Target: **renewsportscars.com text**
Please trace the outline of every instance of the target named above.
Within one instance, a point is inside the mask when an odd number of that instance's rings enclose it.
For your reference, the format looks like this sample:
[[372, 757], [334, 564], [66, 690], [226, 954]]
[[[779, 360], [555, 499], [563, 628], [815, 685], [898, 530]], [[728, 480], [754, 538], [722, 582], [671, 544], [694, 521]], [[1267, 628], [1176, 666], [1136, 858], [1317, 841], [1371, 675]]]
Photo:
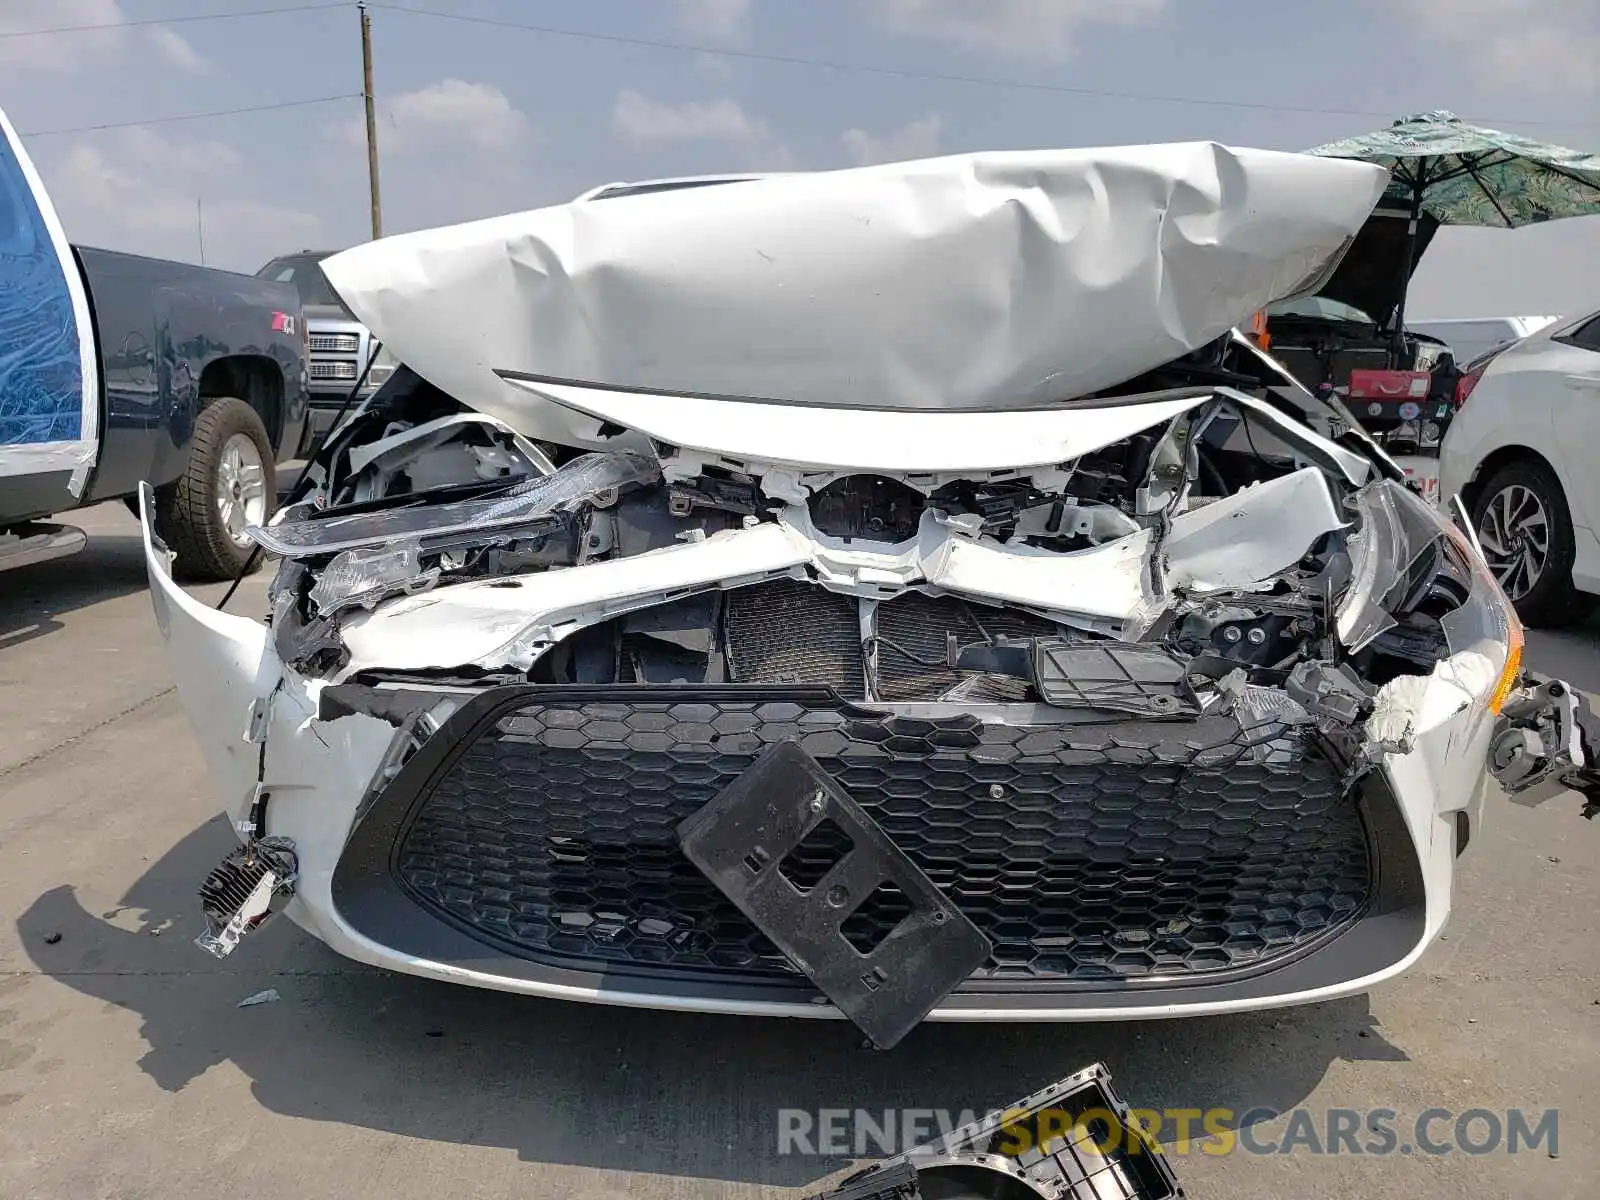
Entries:
[[[1284, 1113], [1260, 1106], [1242, 1111], [1226, 1108], [1130, 1109], [1126, 1117], [1168, 1154], [1347, 1155], [1478, 1155], [1538, 1152], [1553, 1156], [1559, 1152], [1559, 1110], [1425, 1109], [1411, 1117], [1389, 1108], [1297, 1108]], [[786, 1109], [778, 1111], [777, 1150], [781, 1154], [863, 1157], [905, 1153], [977, 1120], [980, 1113], [937, 1109], [827, 1109], [815, 1110]], [[1145, 1144], [1112, 1113], [1077, 1113], [1048, 1109], [1025, 1121], [1005, 1120], [995, 1142], [998, 1152], [1012, 1157], [1059, 1138], [1090, 1143], [1105, 1154], [1118, 1149], [1140, 1154]]]

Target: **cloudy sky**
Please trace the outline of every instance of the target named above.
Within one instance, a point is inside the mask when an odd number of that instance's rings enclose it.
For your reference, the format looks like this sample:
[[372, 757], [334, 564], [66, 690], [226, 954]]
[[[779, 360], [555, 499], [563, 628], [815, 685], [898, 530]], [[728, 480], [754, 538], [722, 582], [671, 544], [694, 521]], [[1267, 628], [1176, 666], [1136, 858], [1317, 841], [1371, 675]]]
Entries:
[[[1433, 107], [1579, 148], [1600, 149], [1600, 11], [1598, 0], [1354, 0], [1317, 4], [1264, 0], [406, 0], [372, 4], [385, 226], [390, 233], [560, 201], [603, 181], [762, 168], [818, 169], [962, 150], [1208, 139], [1297, 150]], [[294, 0], [0, 0], [0, 102], [26, 139], [74, 240], [181, 258], [199, 257], [196, 200], [202, 205], [206, 261], [246, 270], [289, 248], [343, 246], [367, 236], [358, 21], [352, 4], [301, 5], [299, 12], [258, 13]], [[1573, 311], [1600, 307], [1600, 217], [1520, 231], [1445, 231], [1419, 273], [1411, 310], [1419, 317]], [[293, 106], [180, 122], [160, 118], [279, 104]], [[256, 10], [230, 19], [185, 19]]]

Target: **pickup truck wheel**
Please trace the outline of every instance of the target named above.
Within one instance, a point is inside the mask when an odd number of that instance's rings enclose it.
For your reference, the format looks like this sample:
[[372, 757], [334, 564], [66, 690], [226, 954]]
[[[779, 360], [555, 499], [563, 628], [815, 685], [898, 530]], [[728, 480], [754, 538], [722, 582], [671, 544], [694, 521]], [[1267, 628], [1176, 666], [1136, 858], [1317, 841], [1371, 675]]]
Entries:
[[1578, 591], [1572, 584], [1575, 544], [1572, 520], [1559, 482], [1545, 465], [1527, 459], [1511, 463], [1496, 472], [1476, 494], [1472, 515], [1488, 564], [1522, 619], [1532, 627], [1559, 628], [1582, 620], [1594, 607], [1595, 599]]
[[188, 579], [212, 581], [236, 578], [249, 559], [253, 544], [243, 535], [247, 526], [264, 524], [276, 500], [274, 455], [268, 435], [257, 413], [240, 399], [224, 398], [211, 402], [198, 416], [187, 468], [181, 478], [158, 494], [158, 523], [163, 539], [176, 555], [175, 568]]

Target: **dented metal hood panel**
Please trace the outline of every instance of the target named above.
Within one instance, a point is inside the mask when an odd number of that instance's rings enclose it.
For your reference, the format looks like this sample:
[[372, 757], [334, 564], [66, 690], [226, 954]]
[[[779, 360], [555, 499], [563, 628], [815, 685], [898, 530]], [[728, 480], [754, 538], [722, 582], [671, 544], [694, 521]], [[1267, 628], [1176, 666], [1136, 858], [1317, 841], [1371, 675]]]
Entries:
[[569, 418], [496, 374], [507, 371], [621, 391], [638, 389], [670, 407], [672, 394], [776, 400], [816, 406], [945, 411], [1039, 408], [1111, 386], [1207, 343], [1268, 302], [1320, 283], [1376, 202], [1388, 177], [1369, 164], [1196, 143], [1097, 149], [983, 153], [614, 199], [595, 199], [371, 242], [327, 259], [322, 268], [343, 299], [389, 348], [435, 386], [532, 436], [577, 435]]

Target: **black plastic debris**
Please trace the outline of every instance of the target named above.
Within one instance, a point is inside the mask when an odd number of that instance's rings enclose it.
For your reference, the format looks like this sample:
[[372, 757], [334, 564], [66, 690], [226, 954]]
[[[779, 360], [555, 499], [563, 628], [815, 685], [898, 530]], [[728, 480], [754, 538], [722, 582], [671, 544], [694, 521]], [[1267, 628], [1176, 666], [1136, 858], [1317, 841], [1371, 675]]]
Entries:
[[1187, 684], [1185, 664], [1163, 646], [1157, 644], [1102, 642], [1039, 638], [1033, 641], [1032, 667], [1039, 695], [1045, 703], [1061, 706], [1100, 709], [1150, 717], [1190, 715], [1200, 712], [1198, 700]]
[[[773, 745], [709, 803], [678, 826], [682, 852], [879, 1048], [892, 1047], [991, 955], [991, 943], [806, 751], [790, 741]], [[830, 838], [835, 857], [825, 870], [810, 869], [802, 876], [787, 865], [809, 839]], [[816, 862], [814, 856], [802, 855], [794, 861]]]
[[922, 1197], [984, 1197], [1003, 1200], [1036, 1196], [1059, 1200], [1176, 1200], [1185, 1194], [1157, 1144], [1129, 1117], [1129, 1110], [1112, 1089], [1110, 1071], [1098, 1063], [933, 1142], [873, 1165], [843, 1181], [837, 1188], [810, 1200], [917, 1200]]

